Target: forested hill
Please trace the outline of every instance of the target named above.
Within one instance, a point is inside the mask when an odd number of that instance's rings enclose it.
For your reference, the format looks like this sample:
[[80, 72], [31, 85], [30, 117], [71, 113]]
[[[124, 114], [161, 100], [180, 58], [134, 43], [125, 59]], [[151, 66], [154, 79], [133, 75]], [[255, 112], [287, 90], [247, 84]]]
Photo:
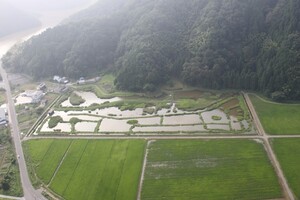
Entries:
[[93, 7], [77, 15], [67, 23], [52, 29], [14, 49], [3, 58], [4, 65], [8, 68], [31, 75], [38, 79], [58, 74], [75, 78], [100, 72], [108, 69], [114, 71], [117, 75], [116, 84], [118, 88], [135, 91], [142, 90], [153, 90], [158, 86], [166, 83], [173, 77], [177, 77], [190, 84], [219, 89], [226, 88], [248, 89], [261, 91], [277, 99], [300, 99], [300, 0], [133, 0], [103, 0]]

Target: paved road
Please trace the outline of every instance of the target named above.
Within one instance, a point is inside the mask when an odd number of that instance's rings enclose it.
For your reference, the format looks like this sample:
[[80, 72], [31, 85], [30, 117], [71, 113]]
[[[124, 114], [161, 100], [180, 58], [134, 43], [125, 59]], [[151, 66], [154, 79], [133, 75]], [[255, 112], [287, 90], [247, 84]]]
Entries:
[[[243, 93], [245, 99], [249, 109], [253, 118], [253, 120], [256, 125], [257, 130], [259, 134], [263, 140], [265, 145], [266, 150], [276, 172], [279, 179], [280, 183], [282, 187], [286, 198], [290, 200], [294, 200], [295, 199], [293, 194], [290, 188], [284, 175], [280, 165], [270, 144], [269, 139], [269, 138], [273, 138], [272, 137], [266, 134], [260, 121], [252, 103], [248, 95], [248, 94]], [[286, 136], [277, 136], [277, 138], [283, 138]]]
[[14, 102], [12, 98], [11, 91], [9, 83], [6, 72], [5, 71], [2, 67], [2, 64], [0, 60], [0, 72], [3, 79], [3, 82], [5, 87], [7, 98], [7, 109], [9, 116], [9, 121], [11, 129], [11, 133], [17, 156], [18, 154], [18, 161], [21, 180], [22, 185], [24, 194], [24, 198], [27, 200], [44, 200], [45, 198], [38, 192], [34, 189], [30, 181], [25, 161], [22, 147], [21, 143], [20, 134], [17, 118], [15, 110]]

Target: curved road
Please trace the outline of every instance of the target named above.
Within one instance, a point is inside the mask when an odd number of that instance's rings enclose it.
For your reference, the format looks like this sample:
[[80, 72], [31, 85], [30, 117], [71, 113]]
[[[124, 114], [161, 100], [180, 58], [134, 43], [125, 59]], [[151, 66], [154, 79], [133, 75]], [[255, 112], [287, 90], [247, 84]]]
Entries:
[[20, 175], [22, 185], [24, 194], [24, 198], [27, 200], [46, 200], [46, 199], [41, 193], [34, 189], [30, 181], [24, 157], [21, 141], [17, 118], [15, 110], [14, 102], [12, 98], [11, 91], [9, 83], [6, 72], [5, 71], [2, 67], [2, 63], [0, 60], [0, 73], [2, 77], [7, 97], [7, 109], [9, 117], [9, 121], [11, 129], [11, 133], [15, 148], [16, 153], [18, 156], [18, 160]]

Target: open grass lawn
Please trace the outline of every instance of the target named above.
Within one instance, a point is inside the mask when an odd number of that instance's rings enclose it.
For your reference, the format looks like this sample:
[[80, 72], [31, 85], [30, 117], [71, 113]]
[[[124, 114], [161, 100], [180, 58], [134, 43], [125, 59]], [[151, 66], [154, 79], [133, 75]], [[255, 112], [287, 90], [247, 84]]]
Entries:
[[218, 200], [221, 199], [272, 199], [281, 198], [282, 194], [277, 177], [272, 166], [269, 161], [262, 144], [252, 140], [190, 140], [180, 140], [164, 141], [160, 140], [150, 144], [143, 186], [142, 195], [142, 200], [157, 199], [179, 200], [192, 199]]
[[[145, 141], [141, 140], [67, 140], [32, 140], [25, 143], [29, 153], [32, 164], [36, 166], [37, 175], [43, 180], [45, 184], [50, 184], [50, 188], [56, 193], [66, 199], [103, 199], [108, 200], [112, 199], [123, 200], [130, 200], [136, 199], [138, 186], [142, 165], [145, 145]], [[63, 161], [56, 174], [52, 179], [52, 177], [56, 169], [64, 156]]]
[[296, 197], [296, 199], [300, 199], [300, 147], [300, 138], [295, 138], [291, 139], [274, 139], [272, 142], [273, 147], [285, 175], [289, 184], [289, 185], [293, 191], [293, 192]]
[[300, 134], [300, 122], [299, 124], [300, 116], [300, 104], [296, 105], [282, 104], [276, 104], [265, 102], [254, 95], [249, 95], [254, 106], [257, 112], [261, 122], [264, 128], [267, 133], [276, 135], [277, 134]]

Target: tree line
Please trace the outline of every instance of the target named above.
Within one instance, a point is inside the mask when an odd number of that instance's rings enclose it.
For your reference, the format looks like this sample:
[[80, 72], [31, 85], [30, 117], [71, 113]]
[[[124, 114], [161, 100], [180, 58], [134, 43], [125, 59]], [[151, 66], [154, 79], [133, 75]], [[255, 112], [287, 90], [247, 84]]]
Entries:
[[227, 88], [257, 90], [277, 100], [293, 99], [300, 100], [300, 21], [300, 0], [192, 0], [188, 1], [180, 0], [127, 0], [101, 1], [93, 7], [80, 13], [63, 24], [47, 31], [39, 36], [33, 38], [27, 42], [13, 48], [3, 59], [5, 67], [28, 74], [38, 79], [58, 74], [74, 78], [91, 75], [109, 69], [117, 74], [115, 84], [120, 89], [135, 91], [151, 91], [168, 82], [172, 77], [176, 77], [192, 85], [199, 85], [210, 88], [219, 89]]

